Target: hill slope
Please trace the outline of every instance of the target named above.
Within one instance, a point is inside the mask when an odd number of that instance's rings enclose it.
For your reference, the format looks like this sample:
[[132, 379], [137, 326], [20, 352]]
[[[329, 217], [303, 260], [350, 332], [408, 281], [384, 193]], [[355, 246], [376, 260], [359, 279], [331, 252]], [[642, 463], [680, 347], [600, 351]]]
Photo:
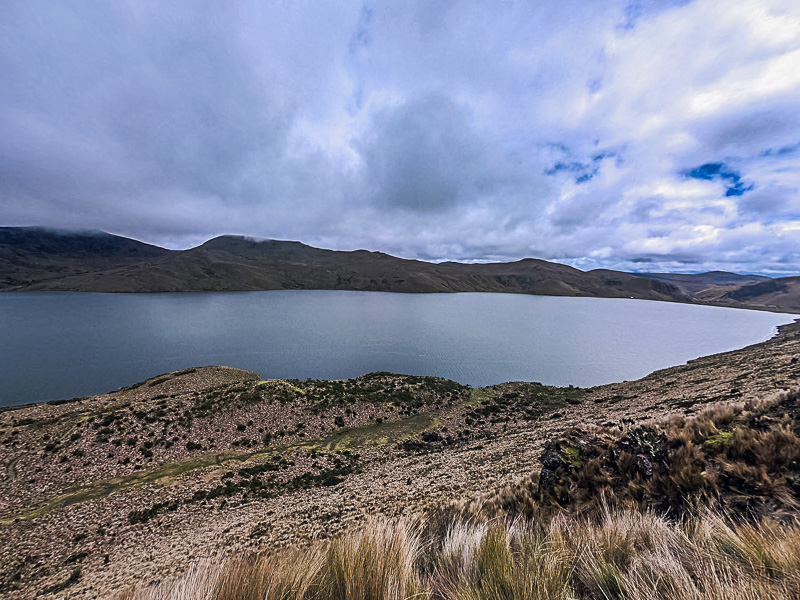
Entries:
[[637, 273], [638, 277], [657, 280], [673, 284], [686, 293], [693, 296], [708, 291], [724, 288], [726, 291], [755, 283], [770, 281], [768, 277], [756, 275], [743, 275], [721, 271], [714, 271], [706, 273], [692, 274], [646, 273]]
[[0, 290], [23, 289], [38, 285], [40, 289], [47, 289], [51, 281], [54, 285], [53, 289], [58, 289], [57, 281], [102, 273], [108, 270], [143, 263], [171, 255], [171, 251], [134, 240], [98, 231], [68, 231], [31, 227], [19, 228], [0, 228]]
[[509, 263], [468, 264], [449, 262], [439, 264], [398, 258], [379, 252], [322, 250], [295, 241], [256, 240], [239, 236], [220, 236], [190, 250], [172, 251], [102, 232], [69, 232], [32, 228], [0, 228], [0, 291], [155, 292], [246, 291], [293, 289], [351, 290], [417, 293], [448, 292], [488, 292], [614, 298], [631, 298], [800, 312], [800, 278], [769, 279], [765, 277], [719, 272], [692, 275], [655, 273], [635, 274], [600, 269], [586, 272], [566, 265], [529, 258]]
[[[781, 515], [798, 503], [798, 404], [758, 404], [773, 393], [800, 387], [800, 325], [792, 324], [768, 342], [656, 372], [643, 379], [586, 389], [552, 387], [517, 381], [473, 390], [443, 379], [376, 373], [345, 381], [260, 381], [255, 373], [221, 367], [205, 367], [170, 373], [109, 394], [0, 411], [0, 557], [0, 596], [13, 600], [57, 590], [76, 598], [106, 598], [130, 584], [148, 584], [185, 571], [189, 564], [213, 556], [215, 561], [322, 540], [360, 526], [377, 513], [394, 518], [472, 499], [525, 512], [531, 498], [543, 507], [555, 491], [557, 502], [580, 509], [606, 488], [663, 499], [663, 485], [679, 484], [689, 495], [715, 488], [726, 506]], [[765, 408], [753, 421], [714, 412], [713, 423], [687, 432], [660, 426], [670, 441], [653, 432], [652, 421], [665, 416], [699, 414], [709, 403], [732, 402]], [[544, 486], [535, 473], [546, 467], [553, 473], [544, 479], [559, 486]], [[667, 474], [663, 459], [681, 471]]]
[[470, 265], [455, 263], [438, 264], [397, 258], [378, 252], [359, 251], [346, 252], [317, 249], [298, 242], [270, 240], [257, 241], [237, 236], [221, 236], [186, 251], [169, 251], [107, 234], [80, 234], [50, 233], [40, 229], [3, 228], [0, 241], [0, 289], [38, 291], [151, 292], [202, 291], [242, 291], [288, 289], [327, 289], [402, 292], [507, 292], [574, 296], [633, 297], [657, 300], [690, 301], [676, 286], [611, 271], [584, 272], [565, 265], [530, 259], [509, 263]]

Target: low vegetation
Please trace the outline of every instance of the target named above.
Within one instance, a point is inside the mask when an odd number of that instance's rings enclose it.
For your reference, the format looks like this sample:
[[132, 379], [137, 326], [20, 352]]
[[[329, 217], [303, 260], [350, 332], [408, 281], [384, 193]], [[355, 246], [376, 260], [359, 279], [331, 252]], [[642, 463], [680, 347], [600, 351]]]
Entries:
[[[284, 551], [233, 557], [222, 563], [197, 565], [180, 579], [149, 588], [122, 591], [117, 600], [136, 600], [192, 598], [214, 600], [299, 599], [320, 600], [421, 598], [462, 600], [531, 599], [719, 600], [800, 599], [800, 478], [800, 395], [794, 391], [770, 400], [714, 407], [691, 419], [679, 418], [627, 429], [579, 428], [547, 444], [542, 454], [542, 472], [478, 501], [451, 505], [420, 517], [375, 520], [332, 541]], [[261, 473], [242, 473], [251, 478]]]
[[410, 416], [425, 408], [438, 407], [460, 400], [465, 400], [469, 394], [468, 387], [444, 378], [401, 375], [385, 372], [375, 372], [348, 380], [269, 380], [224, 387], [196, 396], [190, 411], [191, 416], [203, 417], [228, 408], [233, 403], [244, 406], [265, 402], [285, 405], [299, 401], [306, 403], [311, 414], [317, 415], [334, 408], [346, 408], [362, 403], [394, 406], [401, 416]]
[[557, 417], [562, 415], [554, 411], [581, 403], [586, 390], [572, 386], [566, 387], [547, 386], [536, 382], [519, 382], [494, 385], [474, 390], [466, 415], [466, 425], [476, 425], [506, 422], [516, 419], [535, 421], [547, 415]]
[[520, 514], [530, 518], [539, 513], [565, 509], [578, 513], [599, 511], [606, 502], [622, 508], [651, 509], [679, 518], [699, 506], [708, 506], [742, 518], [772, 517], [783, 518], [797, 515], [800, 508], [800, 393], [794, 391], [772, 399], [714, 406], [692, 418], [677, 417], [654, 424], [627, 428], [589, 427], [575, 428], [562, 437], [548, 443], [541, 455], [542, 473], [523, 480], [513, 487], [505, 489], [484, 502], [482, 508], [488, 514]]
[[129, 511], [128, 520], [130, 524], [145, 523], [160, 514], [177, 510], [180, 506], [200, 502], [208, 503], [220, 499], [224, 503], [235, 497], [239, 502], [250, 497], [266, 499], [298, 490], [319, 487], [330, 487], [341, 483], [346, 476], [358, 471], [359, 455], [346, 450], [339, 452], [326, 453], [310, 452], [307, 458], [313, 462], [298, 475], [286, 476], [285, 472], [290, 468], [295, 466], [295, 461], [276, 456], [268, 461], [224, 473], [213, 487], [205, 487], [197, 489], [189, 496], [156, 503], [147, 508]]

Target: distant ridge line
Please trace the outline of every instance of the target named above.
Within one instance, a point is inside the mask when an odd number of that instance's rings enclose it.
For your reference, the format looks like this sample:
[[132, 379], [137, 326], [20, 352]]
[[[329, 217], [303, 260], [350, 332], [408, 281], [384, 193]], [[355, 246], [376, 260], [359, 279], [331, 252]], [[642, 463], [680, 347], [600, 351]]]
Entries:
[[484, 292], [586, 297], [629, 298], [761, 309], [782, 312], [800, 312], [800, 277], [773, 278], [716, 271], [700, 274], [631, 273], [602, 269], [583, 271], [570, 266], [531, 257], [512, 262], [479, 263], [433, 262], [399, 258], [380, 252], [363, 250], [345, 251], [319, 249], [297, 241], [252, 238], [238, 235], [222, 235], [187, 250], [170, 250], [135, 240], [99, 231], [69, 231], [35, 227], [0, 227], [0, 291], [60, 291], [137, 293], [305, 289], [375, 291], [410, 293], [460, 292]]

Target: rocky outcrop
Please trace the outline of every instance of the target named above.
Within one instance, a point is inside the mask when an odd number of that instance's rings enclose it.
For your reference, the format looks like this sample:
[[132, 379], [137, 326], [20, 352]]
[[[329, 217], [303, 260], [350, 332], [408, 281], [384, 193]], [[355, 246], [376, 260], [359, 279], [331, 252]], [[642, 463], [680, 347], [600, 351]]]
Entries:
[[625, 430], [572, 428], [564, 437], [548, 442], [542, 452], [536, 499], [542, 507], [571, 508], [579, 512], [598, 510], [606, 503], [656, 510], [678, 516], [686, 514], [699, 504], [720, 506], [739, 516], [783, 516], [795, 514], [800, 502], [800, 392], [784, 393], [777, 401], [714, 407], [691, 419], [678, 418], [657, 424], [636, 427]]

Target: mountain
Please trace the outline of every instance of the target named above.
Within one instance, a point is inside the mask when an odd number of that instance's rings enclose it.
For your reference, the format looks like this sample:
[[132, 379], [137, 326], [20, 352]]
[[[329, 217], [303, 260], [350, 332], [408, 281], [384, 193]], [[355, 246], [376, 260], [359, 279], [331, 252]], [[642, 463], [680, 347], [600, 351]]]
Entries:
[[114, 235], [98, 230], [77, 231], [50, 229], [39, 227], [1, 227], [0, 232], [0, 248], [13, 248], [22, 253], [41, 256], [60, 256], [76, 258], [85, 257], [130, 258], [152, 258], [162, 256], [171, 252], [162, 248], [124, 237]]
[[103, 233], [68, 233], [26, 228], [3, 228], [0, 238], [0, 289], [38, 291], [147, 292], [268, 290], [283, 289], [328, 289], [401, 292], [505, 292], [575, 296], [630, 297], [675, 301], [690, 301], [676, 286], [612, 271], [584, 272], [565, 265], [532, 259], [514, 262], [470, 265], [457, 263], [438, 264], [394, 257], [383, 253], [360, 250], [348, 252], [318, 249], [298, 242], [270, 240], [255, 240], [239, 236], [221, 236], [186, 251], [171, 251]]
[[673, 284], [696, 301], [731, 307], [744, 306], [774, 310], [800, 311], [800, 277], [786, 277], [774, 279], [757, 275], [742, 275], [726, 272], [716, 271], [699, 274], [677, 274], [647, 273], [637, 274], [637, 276]]
[[773, 280], [764, 277], [718, 272], [695, 275], [649, 273], [635, 274], [599, 269], [586, 272], [569, 266], [530, 258], [508, 263], [468, 264], [449, 262], [439, 264], [399, 258], [379, 252], [322, 250], [296, 241], [261, 240], [239, 236], [220, 236], [188, 250], [174, 251], [98, 231], [78, 232], [9, 227], [0, 229], [0, 291], [156, 292], [243, 291], [298, 289], [349, 290], [417, 293], [448, 292], [489, 292], [588, 297], [628, 298], [800, 311], [800, 278]]
[[722, 271], [714, 271], [698, 274], [641, 273], [637, 273], [638, 277], [657, 280], [673, 284], [686, 293], [693, 296], [704, 293], [719, 292], [723, 287], [727, 291], [751, 284], [771, 281], [769, 277], [754, 275], [743, 275]]
[[797, 300], [800, 296], [800, 277], [785, 277], [743, 286], [727, 292], [719, 299], [719, 303], [744, 303], [756, 306], [771, 307], [792, 306], [794, 311], [799, 309]]
[[0, 290], [27, 288], [32, 285], [39, 285], [41, 289], [47, 289], [48, 283], [92, 273], [99, 273], [109, 269], [136, 264], [170, 255], [171, 251], [141, 242], [99, 231], [73, 231], [49, 229], [37, 227], [2, 227], [0, 231]]

